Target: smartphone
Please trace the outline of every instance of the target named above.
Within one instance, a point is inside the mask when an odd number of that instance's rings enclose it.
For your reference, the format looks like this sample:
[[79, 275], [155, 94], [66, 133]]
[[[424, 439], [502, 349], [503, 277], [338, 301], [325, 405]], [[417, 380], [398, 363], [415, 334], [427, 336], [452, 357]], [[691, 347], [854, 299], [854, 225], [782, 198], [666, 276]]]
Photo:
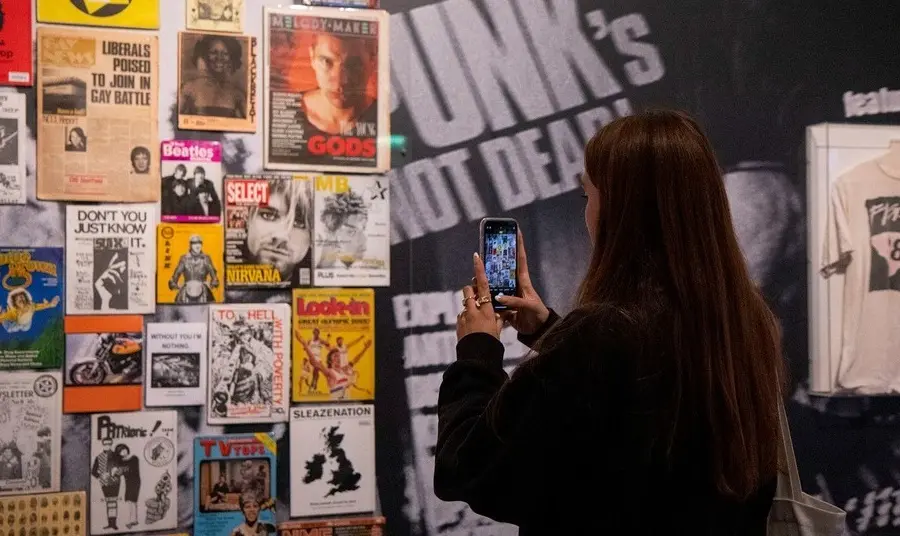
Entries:
[[498, 303], [496, 297], [505, 295], [514, 296], [518, 294], [517, 267], [517, 252], [518, 224], [516, 220], [509, 218], [483, 218], [480, 223], [479, 252], [483, 261], [491, 295], [494, 310], [503, 310], [507, 308], [503, 305]]

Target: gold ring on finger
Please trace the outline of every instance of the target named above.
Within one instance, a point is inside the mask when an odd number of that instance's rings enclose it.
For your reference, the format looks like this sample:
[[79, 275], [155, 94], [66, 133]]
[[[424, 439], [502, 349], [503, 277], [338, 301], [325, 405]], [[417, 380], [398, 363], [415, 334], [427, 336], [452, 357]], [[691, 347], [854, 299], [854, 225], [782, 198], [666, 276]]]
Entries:
[[472, 296], [463, 297], [462, 302], [463, 307], [465, 307], [467, 303], [468, 300], [472, 299], [476, 299], [476, 296], [472, 295]]
[[489, 296], [483, 296], [476, 299], [476, 306], [479, 307], [484, 304], [490, 303], [491, 301], [491, 297]]

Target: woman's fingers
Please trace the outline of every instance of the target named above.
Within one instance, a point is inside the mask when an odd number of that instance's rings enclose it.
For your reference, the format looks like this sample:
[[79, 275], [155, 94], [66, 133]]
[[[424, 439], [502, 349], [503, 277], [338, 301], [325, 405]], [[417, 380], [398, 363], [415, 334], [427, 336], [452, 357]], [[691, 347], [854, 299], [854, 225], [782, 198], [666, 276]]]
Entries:
[[476, 252], [473, 256], [473, 264], [475, 275], [475, 289], [477, 292], [476, 297], [490, 296], [489, 286], [485, 272], [484, 265], [480, 256]]
[[530, 289], [533, 287], [530, 279], [530, 275], [528, 270], [527, 259], [523, 236], [520, 229], [517, 233], [517, 265], [516, 269], [519, 287], [523, 290]]
[[536, 310], [539, 304], [533, 301], [518, 297], [504, 295], [503, 297], [498, 296], [496, 300], [510, 309], [517, 310]]

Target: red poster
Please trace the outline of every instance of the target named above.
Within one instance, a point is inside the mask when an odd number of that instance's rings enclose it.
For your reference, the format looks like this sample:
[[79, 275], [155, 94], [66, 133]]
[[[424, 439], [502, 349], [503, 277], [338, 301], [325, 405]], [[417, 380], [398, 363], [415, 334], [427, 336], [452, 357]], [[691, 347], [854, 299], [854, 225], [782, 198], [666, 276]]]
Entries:
[[20, 0], [0, 0], [0, 85], [29, 86], [33, 85], [32, 34], [32, 23], [31, 2]]

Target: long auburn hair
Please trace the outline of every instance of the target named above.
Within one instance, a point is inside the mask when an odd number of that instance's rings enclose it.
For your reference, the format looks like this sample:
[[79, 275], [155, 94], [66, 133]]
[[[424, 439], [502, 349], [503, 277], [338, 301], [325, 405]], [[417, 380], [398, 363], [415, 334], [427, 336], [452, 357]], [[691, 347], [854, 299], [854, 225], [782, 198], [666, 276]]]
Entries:
[[[590, 266], [578, 294], [578, 305], [585, 308], [606, 303], [641, 306], [653, 301], [652, 293], [662, 291], [666, 297], [667, 343], [672, 345], [674, 375], [667, 414], [673, 417], [660, 424], [670, 455], [676, 438], [692, 435], [688, 440], [705, 440], [710, 453], [709, 470], [719, 494], [744, 499], [750, 496], [778, 470], [778, 406], [785, 380], [779, 325], [749, 273], [735, 234], [722, 174], [711, 144], [696, 122], [681, 112], [659, 110], [623, 117], [605, 126], [588, 142], [585, 152], [585, 176], [599, 191], [600, 206]], [[705, 439], [694, 436], [702, 429]]]

